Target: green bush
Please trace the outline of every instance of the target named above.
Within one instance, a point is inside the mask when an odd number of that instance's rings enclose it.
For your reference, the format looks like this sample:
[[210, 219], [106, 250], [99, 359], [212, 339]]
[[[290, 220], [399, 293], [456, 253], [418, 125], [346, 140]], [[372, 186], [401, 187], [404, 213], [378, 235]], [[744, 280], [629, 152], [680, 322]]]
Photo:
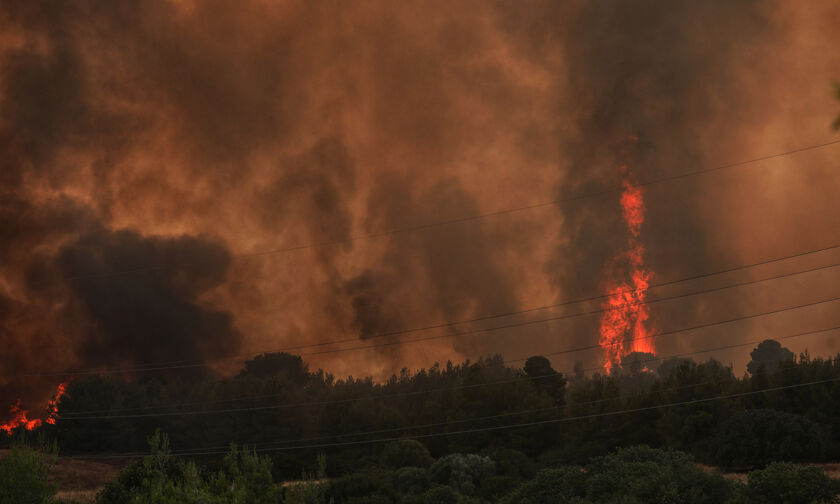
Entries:
[[428, 490], [421, 495], [416, 497], [404, 498], [401, 502], [401, 504], [459, 504], [462, 498], [460, 494], [450, 487], [446, 486], [437, 486]]
[[208, 491], [216, 495], [223, 495], [227, 493], [231, 502], [240, 502], [252, 504], [280, 502], [281, 490], [274, 482], [272, 478], [272, 465], [269, 457], [260, 457], [255, 453], [232, 445], [230, 451], [225, 457], [223, 463], [223, 469], [211, 477], [207, 485]]
[[530, 479], [534, 477], [536, 473], [536, 464], [526, 455], [520, 451], [511, 449], [500, 449], [489, 454], [489, 458], [495, 463], [495, 471], [497, 475], [505, 476], [509, 476], [516, 479]]
[[807, 504], [817, 503], [822, 504], [833, 504], [840, 503], [840, 499], [837, 495], [840, 491], [840, 482], [829, 477], [818, 467], [812, 466], [804, 466], [788, 463], [774, 463], [763, 469], [750, 472], [748, 476], [748, 483], [742, 494], [740, 502], [746, 503]]
[[41, 449], [35, 449], [25, 445], [23, 441], [12, 444], [10, 452], [0, 459], [0, 504], [37, 504], [51, 502], [57, 488], [49, 481], [48, 474], [57, 457], [57, 449], [55, 445], [49, 445], [42, 443]]
[[482, 482], [478, 492], [478, 496], [491, 502], [495, 502], [500, 498], [506, 495], [521, 485], [522, 480], [510, 476], [496, 475], [485, 478]]
[[713, 442], [713, 462], [717, 465], [726, 467], [761, 466], [777, 461], [794, 462], [814, 462], [824, 459], [826, 441], [824, 433], [818, 424], [802, 416], [768, 409], [742, 411], [723, 423], [716, 438]]
[[167, 437], [158, 432], [149, 439], [152, 454], [123, 470], [115, 481], [108, 483], [97, 497], [96, 504], [279, 504], [283, 494], [271, 479], [271, 461], [246, 450], [238, 450], [234, 445], [224, 460], [222, 470], [205, 478], [195, 464], [172, 456]]
[[595, 459], [587, 468], [586, 497], [596, 502], [604, 501], [609, 502], [630, 497], [642, 502], [693, 504], [717, 504], [725, 501], [733, 494], [733, 484], [719, 475], [707, 473], [695, 465], [689, 455], [680, 452], [655, 449], [644, 446], [638, 446], [618, 450], [615, 454]]
[[496, 466], [490, 458], [472, 454], [451, 454], [436, 461], [430, 469], [430, 477], [433, 482], [449, 486], [465, 495], [473, 495], [484, 479], [494, 475]]
[[587, 502], [581, 498], [585, 491], [585, 483], [586, 475], [582, 470], [572, 467], [561, 467], [541, 470], [533, 480], [527, 482], [501, 500], [499, 504], [554, 504], [581, 503]]
[[362, 501], [359, 499], [369, 499], [376, 496], [375, 501], [392, 502], [396, 501], [396, 493], [391, 486], [387, 475], [368, 472], [363, 472], [344, 476], [332, 480], [327, 486], [325, 492], [325, 502], [332, 502], [336, 504], [349, 504]]
[[387, 444], [383, 450], [381, 457], [381, 461], [384, 466], [398, 469], [404, 467], [417, 467], [428, 468], [434, 461], [428, 450], [423, 444], [416, 440], [408, 439], [404, 439]]
[[402, 493], [411, 494], [419, 494], [424, 492], [430, 488], [430, 480], [427, 470], [417, 467], [404, 467], [395, 471], [393, 478], [393, 485], [396, 490]]

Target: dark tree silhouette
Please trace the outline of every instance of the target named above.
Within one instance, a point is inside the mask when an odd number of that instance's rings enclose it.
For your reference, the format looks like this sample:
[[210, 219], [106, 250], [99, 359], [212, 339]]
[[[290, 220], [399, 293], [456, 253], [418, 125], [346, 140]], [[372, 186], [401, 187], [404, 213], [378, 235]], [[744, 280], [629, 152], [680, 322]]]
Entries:
[[527, 376], [531, 378], [536, 387], [551, 396], [555, 404], [560, 405], [564, 404], [565, 398], [565, 388], [567, 380], [564, 376], [553, 369], [550, 362], [546, 357], [540, 356], [531, 356], [525, 363], [524, 370]]
[[239, 377], [246, 377], [261, 378], [276, 377], [284, 379], [292, 383], [299, 384], [304, 384], [309, 377], [308, 365], [304, 362], [300, 356], [294, 355], [284, 352], [277, 353], [265, 353], [245, 362], [244, 369], [239, 373]]
[[780, 363], [793, 359], [795, 354], [783, 346], [778, 341], [768, 339], [760, 343], [750, 354], [752, 359], [747, 365], [747, 370], [751, 375], [755, 375], [761, 365], [764, 365], [765, 371], [772, 371], [776, 369]]

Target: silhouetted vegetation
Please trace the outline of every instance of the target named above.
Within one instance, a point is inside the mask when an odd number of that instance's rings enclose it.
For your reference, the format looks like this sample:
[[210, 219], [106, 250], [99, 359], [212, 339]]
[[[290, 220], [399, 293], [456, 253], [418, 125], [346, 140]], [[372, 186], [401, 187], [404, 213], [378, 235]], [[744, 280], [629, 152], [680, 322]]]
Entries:
[[[703, 462], [726, 466], [753, 467], [777, 461], [816, 461], [840, 458], [840, 417], [831, 413], [840, 410], [840, 362], [837, 358], [813, 359], [805, 353], [797, 359], [777, 343], [764, 341], [752, 353], [753, 372], [740, 378], [728, 367], [714, 360], [667, 359], [664, 363], [647, 354], [632, 355], [611, 375], [576, 376], [572, 383], [539, 355], [527, 360], [523, 369], [507, 366], [499, 356], [456, 365], [451, 363], [413, 372], [405, 370], [380, 384], [369, 378], [337, 378], [321, 370], [310, 372], [300, 357], [282, 353], [262, 355], [247, 362], [242, 372], [231, 378], [200, 381], [144, 376], [127, 379], [101, 375], [72, 380], [60, 405], [58, 425], [43, 429], [56, 437], [65, 452], [143, 452], [144, 440], [159, 429], [170, 434], [173, 445], [185, 450], [225, 447], [230, 443], [254, 446], [272, 458], [275, 477], [298, 477], [301, 470], [315, 471], [317, 453], [328, 454], [327, 474], [336, 476], [370, 467], [428, 467], [433, 459], [453, 453], [490, 453], [513, 449], [534, 460], [582, 465], [619, 447], [643, 444], [689, 452]], [[423, 444], [407, 441], [386, 449], [367, 440], [419, 436]]]
[[822, 460], [825, 452], [824, 441], [826, 437], [821, 428], [814, 422], [802, 416], [768, 409], [757, 409], [740, 412], [724, 422], [715, 443], [714, 462], [721, 466], [740, 467], [763, 466], [775, 461], [801, 462]]
[[[840, 359], [787, 358], [788, 350], [765, 342], [751, 354], [758, 366], [740, 378], [720, 362], [672, 358], [661, 363], [649, 354], [633, 355], [610, 375], [577, 373], [571, 382], [539, 355], [527, 360], [524, 369], [507, 366], [499, 356], [411, 372], [405, 370], [380, 384], [369, 378], [338, 379], [322, 370], [311, 372], [297, 355], [267, 354], [250, 361], [236, 377], [201, 381], [138, 376], [132, 379], [96, 376], [73, 380], [60, 404], [60, 421], [42, 431], [57, 438], [65, 452], [144, 452], [141, 440], [153, 437], [153, 455], [130, 467], [101, 497], [101, 502], [132, 502], [136, 495], [162, 502], [215, 492], [251, 503], [250, 490], [271, 496], [279, 480], [303, 480], [279, 490], [286, 502], [516, 502], [613, 502], [623, 491], [622, 502], [648, 502], [652, 494], [691, 496], [691, 500], [657, 500], [661, 502], [723, 502], [727, 499], [754, 499], [769, 487], [763, 472], [755, 473], [755, 482], [740, 488], [697, 468], [692, 459], [720, 467], [769, 470], [775, 462], [812, 462], [839, 458]], [[167, 441], [153, 434], [159, 429], [169, 434], [174, 451], [170, 457]], [[811, 472], [784, 474], [803, 485]], [[252, 448], [222, 455], [231, 443]]]

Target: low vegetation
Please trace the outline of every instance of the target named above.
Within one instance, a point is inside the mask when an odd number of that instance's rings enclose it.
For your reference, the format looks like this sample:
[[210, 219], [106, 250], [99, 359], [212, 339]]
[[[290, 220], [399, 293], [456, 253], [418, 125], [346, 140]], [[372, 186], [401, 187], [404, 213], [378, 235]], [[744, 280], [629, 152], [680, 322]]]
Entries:
[[[780, 502], [836, 502], [837, 482], [806, 464], [840, 457], [840, 359], [811, 359], [806, 353], [796, 358], [780, 345], [765, 342], [753, 353], [752, 372], [740, 378], [719, 362], [670, 359], [660, 363], [640, 354], [610, 375], [564, 375], [552, 369], [547, 359], [535, 356], [521, 369], [507, 366], [499, 357], [400, 374], [383, 383], [353, 378], [338, 380], [322, 371], [310, 372], [298, 356], [271, 353], [250, 361], [239, 375], [230, 379], [89, 377], [72, 382], [60, 404], [60, 420], [40, 431], [71, 453], [149, 451], [136, 440], [150, 439], [151, 454], [127, 467], [96, 496], [96, 503], [295, 503], [310, 504], [437, 503], [470, 504], [491, 503]], [[16, 445], [0, 465], [0, 481], [14, 482], [1, 502], [55, 502], [55, 489], [46, 475], [55, 452], [47, 448]], [[750, 473], [743, 483], [701, 469], [697, 462]], [[24, 491], [40, 497], [20, 497]]]
[[[543, 466], [534, 473], [504, 461], [519, 460], [529, 469], [539, 466], [524, 454], [508, 450], [491, 456], [476, 454], [450, 454], [435, 461], [428, 467], [407, 466], [396, 468], [382, 465], [332, 479], [324, 478], [325, 458], [320, 456], [321, 472], [293, 482], [275, 482], [271, 475], [271, 460], [252, 451], [232, 446], [220, 466], [214, 467], [172, 456], [166, 435], [156, 434], [150, 439], [151, 454], [129, 466], [95, 498], [97, 504], [490, 504], [640, 504], [653, 502], [667, 504], [749, 504], [775, 502], [787, 504], [839, 503], [840, 481], [831, 479], [817, 467], [775, 462], [764, 468], [750, 472], [745, 484], [702, 469], [685, 453], [639, 446], [620, 449], [611, 454], [596, 458], [584, 466]], [[0, 464], [4, 493], [0, 494], [0, 503], [19, 503], [70, 504], [54, 498], [55, 489], [48, 481], [45, 470], [54, 453], [18, 445]], [[382, 453], [402, 450], [410, 443], [406, 440], [388, 445]]]

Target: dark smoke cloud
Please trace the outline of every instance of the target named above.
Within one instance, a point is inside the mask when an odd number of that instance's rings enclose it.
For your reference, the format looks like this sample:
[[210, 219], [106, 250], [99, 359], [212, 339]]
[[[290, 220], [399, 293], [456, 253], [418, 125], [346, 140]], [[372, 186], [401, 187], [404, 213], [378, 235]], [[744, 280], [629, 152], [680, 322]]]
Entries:
[[[237, 350], [240, 338], [232, 326], [230, 313], [199, 306], [200, 295], [224, 283], [230, 257], [223, 245], [203, 237], [145, 237], [134, 231], [101, 231], [97, 233], [83, 235], [78, 241], [60, 249], [55, 259], [55, 272], [68, 279], [74, 298], [91, 317], [99, 330], [75, 342], [76, 352], [81, 361], [94, 366], [133, 363], [159, 362], [169, 358], [174, 360], [211, 358], [229, 355]], [[127, 273], [149, 264], [164, 265], [162, 269], [141, 273]], [[39, 280], [39, 272], [29, 275], [35, 285]]]
[[[526, 308], [600, 293], [604, 267], [627, 239], [616, 197], [568, 199], [617, 187], [619, 154], [628, 134], [640, 139], [624, 159], [641, 181], [817, 142], [835, 116], [827, 82], [839, 75], [835, 5], [815, 1], [811, 10], [757, 2], [592, 2], [531, 0], [512, 2], [298, 2], [155, 0], [137, 3], [90, 0], [72, 3], [0, 1], [0, 335], [3, 345], [0, 375], [180, 358], [205, 358], [355, 337]], [[835, 182], [829, 152], [788, 161], [818, 168], [800, 175], [719, 175], [648, 187], [643, 243], [657, 279], [667, 280], [790, 252], [790, 243], [822, 247], [825, 230], [818, 216], [833, 213], [833, 183], [814, 189], [811, 176]], [[385, 376], [397, 369], [500, 351], [513, 358], [595, 342], [595, 317], [576, 322], [545, 324], [376, 351], [327, 354], [309, 363], [342, 374]], [[781, 298], [744, 292], [737, 297], [685, 301], [652, 310], [662, 330], [724, 316], [720, 304], [734, 312], [829, 289], [828, 283], [774, 290]], [[389, 231], [559, 198], [567, 204], [404, 233]], [[0, 381], [0, 403], [18, 396], [46, 398], [55, 384], [48, 381]], [[120, 270], [165, 265], [132, 277]], [[597, 366], [601, 356], [575, 356]], [[558, 314], [558, 310], [530, 315], [537, 319]]]
[[[549, 261], [546, 269], [563, 293], [584, 292], [594, 296], [603, 291], [604, 275], [616, 255], [624, 249], [629, 235], [619, 207], [620, 177], [618, 167], [626, 163], [635, 179], [644, 182], [708, 167], [717, 160], [704, 154], [698, 133], [701, 125], [709, 124], [721, 105], [730, 106], [740, 98], [742, 91], [729, 85], [744, 55], [772, 33], [761, 2], [673, 2], [616, 2], [580, 4], [568, 12], [576, 21], [567, 25], [561, 40], [568, 67], [569, 94], [578, 98], [578, 132], [564, 143], [569, 163], [559, 190], [563, 221], [555, 256]], [[644, 190], [648, 211], [641, 238], [646, 248], [646, 262], [656, 275], [654, 282], [666, 281], [716, 269], [721, 260], [715, 245], [698, 226], [698, 215], [710, 212], [706, 191], [695, 185], [691, 191], [665, 184]], [[684, 326], [694, 306], [685, 304], [667, 321], [653, 321], [665, 330]], [[597, 329], [597, 318], [576, 328], [586, 338]], [[581, 201], [581, 194], [600, 194]]]

